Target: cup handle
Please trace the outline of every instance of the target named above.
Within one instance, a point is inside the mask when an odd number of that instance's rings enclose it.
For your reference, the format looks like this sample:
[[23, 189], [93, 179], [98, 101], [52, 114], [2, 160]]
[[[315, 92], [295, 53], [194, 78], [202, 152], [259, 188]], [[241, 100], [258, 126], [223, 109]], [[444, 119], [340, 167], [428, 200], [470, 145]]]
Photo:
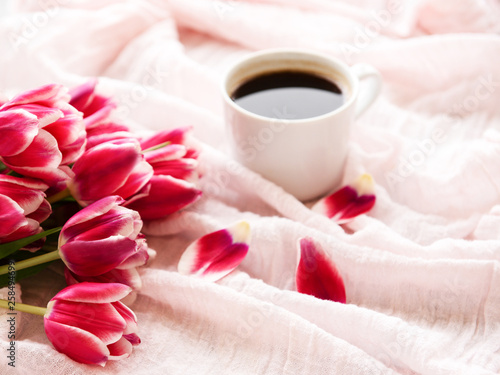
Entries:
[[360, 90], [356, 108], [355, 116], [357, 117], [363, 113], [374, 101], [378, 96], [381, 90], [382, 82], [382, 78], [377, 69], [370, 65], [362, 63], [350, 67], [352, 71], [358, 78], [363, 87], [360, 87]]

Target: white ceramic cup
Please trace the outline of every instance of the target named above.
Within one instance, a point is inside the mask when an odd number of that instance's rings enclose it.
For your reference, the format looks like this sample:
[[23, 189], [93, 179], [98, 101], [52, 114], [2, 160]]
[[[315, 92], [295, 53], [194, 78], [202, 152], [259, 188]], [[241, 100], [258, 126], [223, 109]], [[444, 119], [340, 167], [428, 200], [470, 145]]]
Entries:
[[[232, 155], [237, 161], [278, 185], [301, 201], [305, 201], [320, 197], [338, 187], [342, 181], [344, 165], [347, 157], [350, 128], [355, 118], [371, 105], [379, 94], [382, 80], [378, 71], [370, 65], [360, 64], [349, 67], [341, 61], [326, 55], [304, 50], [272, 49], [254, 53], [235, 64], [224, 77], [222, 90], [224, 102], [225, 121]], [[296, 71], [314, 74], [334, 81], [341, 90], [345, 98], [342, 106], [326, 114], [305, 119], [293, 119], [293, 108], [276, 108], [277, 118], [269, 118], [255, 114], [244, 109], [234, 102], [231, 97], [235, 90], [246, 81], [261, 75], [280, 71]]]

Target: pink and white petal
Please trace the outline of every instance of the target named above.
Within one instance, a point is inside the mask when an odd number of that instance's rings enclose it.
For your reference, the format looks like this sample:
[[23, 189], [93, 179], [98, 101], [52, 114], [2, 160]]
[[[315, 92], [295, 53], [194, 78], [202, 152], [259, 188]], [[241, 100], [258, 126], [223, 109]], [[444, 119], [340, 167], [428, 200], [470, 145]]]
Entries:
[[181, 274], [197, 276], [210, 281], [216, 281], [233, 271], [241, 262], [247, 254], [249, 248], [250, 234], [250, 227], [247, 222], [241, 221], [230, 227], [206, 235], [200, 238], [188, 246], [181, 257], [178, 264], [178, 270]]
[[108, 238], [95, 241], [78, 241], [74, 240], [61, 246], [59, 251], [61, 259], [71, 271], [79, 275], [88, 276], [96, 276], [108, 272], [117, 266], [136, 251], [136, 242], [130, 239], [122, 236], [111, 236]]
[[70, 100], [70, 104], [80, 111], [82, 111], [91, 103], [94, 96], [94, 92], [98, 81], [97, 78], [91, 78], [86, 82], [78, 86], [74, 87], [69, 90], [69, 94], [71, 98]]
[[38, 127], [43, 128], [48, 125], [56, 121], [64, 116], [64, 113], [60, 109], [37, 104], [22, 104], [24, 105], [15, 106], [10, 110], [20, 109], [24, 110], [37, 117], [38, 121]]
[[72, 216], [67, 220], [61, 233], [63, 235], [65, 231], [70, 229], [77, 224], [89, 221], [104, 214], [108, 212], [112, 209], [124, 202], [123, 198], [115, 195], [105, 197], [97, 201], [86, 207]]
[[93, 103], [93, 104], [85, 109], [84, 114], [84, 123], [86, 128], [89, 129], [100, 126], [102, 124], [108, 121], [113, 111], [117, 106], [113, 103], [102, 103], [103, 106], [99, 108], [98, 107], [97, 103]]
[[196, 159], [186, 158], [176, 160], [159, 162], [154, 164], [153, 165], [155, 175], [169, 175], [175, 178], [184, 180], [190, 182], [197, 182], [199, 178], [197, 167], [198, 167], [198, 162]]
[[9, 242], [13, 240], [5, 237], [15, 232], [27, 224], [27, 221], [24, 215], [24, 210], [12, 199], [4, 195], [0, 195], [0, 242]]
[[[69, 238], [81, 241], [93, 241], [107, 238], [112, 235], [120, 235], [135, 240], [141, 228], [142, 224], [138, 213], [123, 207], [117, 207], [117, 209], [112, 209], [108, 212], [91, 220], [73, 226], [64, 232], [65, 238]], [[141, 226], [137, 229], [137, 220]]]
[[137, 345], [141, 343], [141, 341], [138, 335], [134, 333], [130, 333], [132, 334], [125, 334], [123, 337], [129, 341], [133, 346]]
[[7, 108], [17, 105], [25, 104], [30, 103], [47, 103], [49, 107], [61, 100], [69, 100], [68, 90], [64, 86], [57, 84], [48, 84], [43, 86], [27, 91], [21, 93], [17, 95], [8, 102], [3, 105], [2, 108], [6, 107]]
[[147, 151], [143, 150], [145, 158], [148, 163], [152, 164], [163, 161], [169, 161], [179, 159], [185, 156], [187, 152], [187, 148], [183, 145], [179, 144], [170, 144], [155, 150]]
[[126, 142], [122, 144], [108, 143], [98, 145], [86, 151], [75, 163], [73, 167], [75, 178], [67, 185], [73, 196], [84, 206], [98, 199], [112, 194], [126, 182], [130, 173], [135, 169], [136, 164], [140, 162], [142, 158], [138, 144], [134, 142]]
[[127, 335], [137, 333], [138, 331], [137, 318], [134, 312], [124, 304], [119, 301], [111, 303], [116, 310], [122, 317], [125, 321], [127, 326], [123, 333]]
[[149, 137], [145, 138], [140, 141], [142, 150], [146, 150], [155, 146], [166, 142], [170, 142], [172, 144], [185, 144], [186, 139], [189, 137], [192, 132], [192, 127], [188, 126], [186, 127], [181, 127], [169, 130], [160, 131]]
[[38, 179], [24, 178], [7, 175], [0, 175], [0, 183], [10, 184], [14, 184], [19, 186], [20, 189], [25, 188], [38, 190], [43, 191], [47, 190], [49, 187], [49, 185]]
[[33, 167], [56, 168], [58, 167], [62, 159], [61, 151], [60, 153], [56, 139], [49, 133], [42, 129], [40, 129], [37, 135], [30, 144], [23, 152], [13, 156], [4, 157], [4, 163], [12, 169], [16, 171], [13, 167], [14, 166], [18, 168], [25, 166]]
[[145, 265], [149, 259], [150, 253], [144, 238], [136, 239], [137, 247], [137, 252], [122, 262], [116, 269], [127, 269], [139, 267]]
[[87, 134], [87, 138], [86, 149], [90, 149], [93, 147], [106, 142], [118, 140], [127, 140], [131, 141], [135, 139], [132, 133], [125, 131], [120, 131], [118, 132], [112, 132], [100, 134]]
[[142, 287], [142, 281], [139, 273], [136, 268], [122, 269], [114, 269], [101, 275], [93, 276], [83, 276], [77, 275], [73, 273], [67, 268], [65, 268], [65, 277], [67, 285], [71, 285], [83, 282], [108, 283], [120, 283], [126, 285], [130, 287], [135, 291], [139, 291]]
[[51, 342], [56, 350], [66, 355], [77, 362], [87, 364], [94, 364], [104, 366], [106, 363], [110, 354], [109, 350], [105, 344], [95, 336], [90, 333], [78, 328], [69, 326], [56, 322], [44, 319], [44, 326], [47, 337]]
[[296, 273], [296, 283], [298, 292], [314, 296], [321, 299], [344, 303], [346, 302], [345, 288], [343, 280], [335, 265], [331, 260], [327, 258], [319, 244], [309, 237], [299, 239], [298, 244], [300, 257]]
[[10, 176], [5, 176], [8, 178], [3, 178], [4, 176], [0, 176], [0, 194], [9, 197], [19, 205], [23, 209], [24, 215], [28, 215], [36, 211], [44, 201], [45, 195], [43, 191], [31, 188], [25, 186], [21, 178]]
[[52, 211], [52, 207], [50, 203], [45, 199], [43, 199], [43, 200], [37, 209], [33, 212], [27, 215], [26, 216], [26, 217], [34, 220], [41, 224], [43, 222], [51, 215]]
[[137, 163], [123, 185], [113, 193], [126, 199], [140, 191], [150, 180], [154, 173], [153, 168], [150, 164], [143, 160], [142, 162]]
[[120, 359], [129, 357], [133, 350], [132, 344], [126, 339], [122, 336], [117, 342], [110, 344], [108, 344], [108, 348], [110, 352], [109, 360], [120, 360]]
[[20, 109], [13, 109], [15, 110], [0, 111], [0, 156], [13, 156], [25, 150], [31, 143], [39, 131], [39, 123], [35, 115]]
[[96, 336], [106, 345], [113, 343], [120, 339], [127, 326], [125, 319], [118, 313], [111, 303], [87, 303], [62, 300], [49, 301], [47, 312], [45, 316], [46, 319], [66, 325], [76, 327], [86, 331]]
[[103, 303], [109, 303], [119, 301], [128, 295], [132, 290], [130, 287], [119, 283], [104, 283], [83, 282], [81, 283], [69, 286], [63, 289], [54, 296], [51, 300], [64, 300], [78, 302]]
[[363, 174], [355, 181], [350, 185], [346, 185], [332, 194], [318, 201], [312, 208], [313, 211], [320, 213], [334, 220], [339, 224], [342, 224], [350, 221], [356, 217], [371, 210], [376, 202], [376, 198], [374, 194], [374, 183], [372, 177], [368, 174]]
[[197, 201], [201, 196], [202, 192], [194, 184], [169, 176], [153, 176], [149, 182], [150, 188], [149, 194], [145, 197], [126, 202], [124, 206], [134, 210], [138, 211], [142, 219], [149, 220], [158, 219], [175, 212]]
[[59, 148], [63, 155], [62, 163], [67, 164], [75, 161], [76, 159], [68, 161], [69, 157], [67, 154], [71, 154], [76, 151], [80, 151], [83, 153], [86, 137], [85, 127], [80, 113], [65, 116], [65, 117], [45, 127], [44, 129], [54, 136], [57, 141]]

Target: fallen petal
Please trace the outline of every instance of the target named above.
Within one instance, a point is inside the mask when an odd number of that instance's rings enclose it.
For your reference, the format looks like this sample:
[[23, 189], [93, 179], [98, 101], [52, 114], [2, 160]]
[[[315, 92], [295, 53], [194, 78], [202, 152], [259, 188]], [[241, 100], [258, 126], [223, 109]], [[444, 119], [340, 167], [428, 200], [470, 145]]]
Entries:
[[373, 178], [368, 174], [363, 174], [351, 185], [346, 185], [332, 194], [318, 201], [312, 208], [313, 211], [320, 213], [334, 220], [339, 224], [347, 223], [356, 217], [371, 210], [375, 203], [376, 199], [374, 192], [374, 185]]
[[315, 297], [321, 299], [344, 303], [346, 302], [346, 298], [344, 282], [335, 265], [331, 260], [327, 258], [319, 244], [308, 237], [300, 239], [298, 243], [300, 255], [300, 257], [296, 273], [296, 284], [298, 292], [314, 296]]
[[217, 281], [231, 272], [240, 264], [248, 252], [250, 237], [250, 227], [247, 222], [241, 221], [230, 227], [205, 235], [189, 245], [183, 254], [178, 264], [178, 270], [181, 274], [197, 276], [210, 281]]

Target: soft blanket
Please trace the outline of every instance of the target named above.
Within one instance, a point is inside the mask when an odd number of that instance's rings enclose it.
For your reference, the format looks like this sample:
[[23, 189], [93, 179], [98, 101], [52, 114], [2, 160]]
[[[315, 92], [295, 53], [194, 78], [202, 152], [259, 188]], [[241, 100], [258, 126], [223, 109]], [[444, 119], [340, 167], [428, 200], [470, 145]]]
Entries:
[[[252, 1], [208, 0], [21, 0], [0, 21], [0, 88], [5, 96], [50, 82], [73, 86], [99, 76], [98, 92], [117, 97], [121, 119], [139, 134], [191, 124], [203, 148], [201, 156], [203, 198], [182, 212], [145, 225], [149, 245], [159, 254], [142, 273], [143, 289], [132, 307], [137, 314], [142, 342], [129, 358], [99, 367], [79, 364], [54, 350], [44, 335], [42, 317], [18, 314], [16, 368], [7, 367], [8, 323], [4, 311], [0, 317], [0, 372], [26, 374], [425, 374], [498, 374], [500, 370], [500, 87], [500, 4], [492, 0], [407, 0], [309, 0], [258, 0]], [[232, 161], [227, 153], [219, 85], [222, 75], [232, 63], [249, 52], [277, 46], [308, 48], [337, 57], [350, 64], [364, 61], [378, 68], [384, 79], [383, 92], [372, 107], [359, 118], [352, 129], [350, 151], [344, 175], [345, 184], [366, 171], [376, 180], [377, 202], [373, 210], [342, 227], [316, 213], [278, 187]], [[249, 253], [236, 271], [213, 284], [178, 274], [176, 265], [184, 249], [198, 237], [243, 219], [251, 223], [252, 237]], [[295, 292], [296, 240], [306, 235], [315, 238], [335, 262], [346, 284], [347, 305], [326, 301]], [[18, 295], [23, 302], [42, 306], [65, 285], [61, 267], [51, 267], [38, 277], [21, 281]]]

